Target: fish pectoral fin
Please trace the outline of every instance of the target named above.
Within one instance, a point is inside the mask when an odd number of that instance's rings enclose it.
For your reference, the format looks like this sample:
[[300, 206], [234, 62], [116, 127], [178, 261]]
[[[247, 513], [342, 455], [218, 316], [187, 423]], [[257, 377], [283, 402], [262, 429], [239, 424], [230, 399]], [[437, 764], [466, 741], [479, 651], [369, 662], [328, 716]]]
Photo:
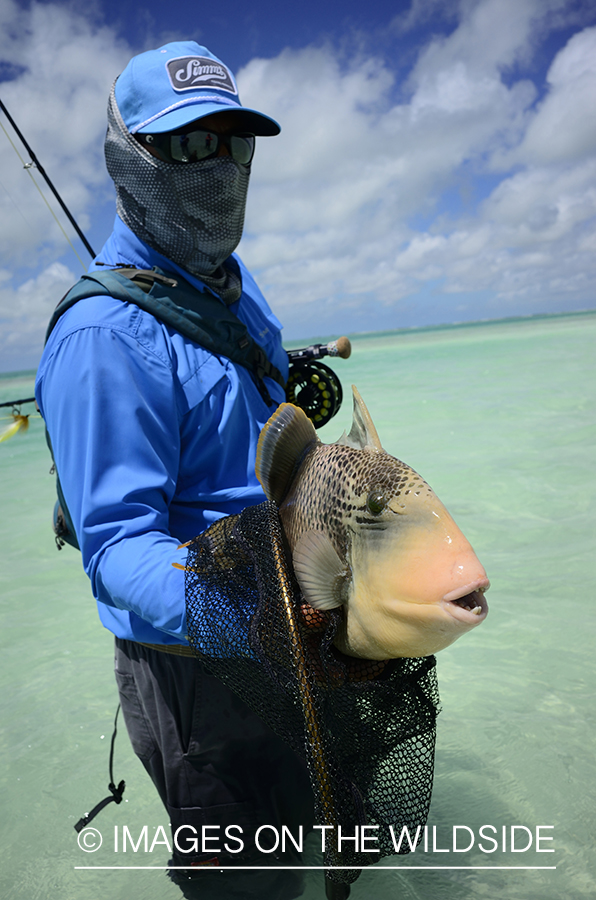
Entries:
[[320, 610], [330, 610], [338, 607], [344, 604], [342, 588], [349, 570], [346, 564], [341, 560], [328, 536], [324, 532], [309, 531], [302, 534], [295, 545], [293, 552], [294, 569], [305, 600], [314, 608]]
[[352, 426], [349, 434], [344, 433], [335, 444], [348, 446], [360, 450], [373, 449], [381, 451], [383, 450], [379, 437], [369, 412], [362, 399], [356, 387], [352, 384], [353, 400], [353, 417]]

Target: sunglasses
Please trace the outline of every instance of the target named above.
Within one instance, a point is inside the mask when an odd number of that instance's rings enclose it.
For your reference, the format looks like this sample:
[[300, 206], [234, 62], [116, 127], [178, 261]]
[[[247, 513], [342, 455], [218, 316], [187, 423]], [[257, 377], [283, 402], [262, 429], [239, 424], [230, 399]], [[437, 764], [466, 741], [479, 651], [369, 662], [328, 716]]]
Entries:
[[232, 158], [238, 163], [244, 165], [249, 165], [253, 157], [255, 148], [255, 136], [249, 133], [229, 134], [218, 134], [212, 131], [198, 129], [181, 133], [145, 134], [137, 135], [141, 142], [156, 150], [164, 161], [172, 163], [191, 163], [215, 157], [222, 145], [226, 146]]

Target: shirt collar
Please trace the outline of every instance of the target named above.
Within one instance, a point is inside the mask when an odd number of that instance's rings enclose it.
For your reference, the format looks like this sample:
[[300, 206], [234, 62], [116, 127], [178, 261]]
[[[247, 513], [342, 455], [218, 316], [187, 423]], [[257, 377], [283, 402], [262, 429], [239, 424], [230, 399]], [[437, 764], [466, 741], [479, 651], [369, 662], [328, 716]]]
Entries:
[[89, 272], [109, 266], [117, 266], [128, 265], [143, 269], [150, 269], [156, 266], [165, 271], [177, 273], [200, 291], [208, 291], [219, 297], [198, 278], [153, 249], [138, 237], [117, 215], [115, 220], [113, 232], [89, 269]]

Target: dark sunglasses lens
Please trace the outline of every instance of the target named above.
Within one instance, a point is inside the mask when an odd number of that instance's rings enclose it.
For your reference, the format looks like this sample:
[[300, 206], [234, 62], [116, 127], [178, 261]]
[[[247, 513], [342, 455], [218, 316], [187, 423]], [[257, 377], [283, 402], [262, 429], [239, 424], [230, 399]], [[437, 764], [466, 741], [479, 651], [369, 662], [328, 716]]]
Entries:
[[255, 137], [249, 134], [237, 135], [221, 135], [211, 132], [197, 130], [178, 137], [179, 142], [176, 151], [180, 155], [176, 156], [174, 152], [174, 137], [173, 139], [172, 154], [174, 158], [184, 162], [194, 162], [208, 158], [216, 154], [221, 143], [228, 147], [230, 154], [235, 161], [244, 165], [248, 165], [252, 159], [255, 147]]
[[206, 158], [217, 152], [218, 146], [218, 137], [215, 133], [203, 131], [194, 131], [186, 134], [178, 135], [171, 135], [170, 140], [170, 154], [173, 161], [185, 162], [195, 162]]
[[251, 134], [226, 135], [221, 136], [214, 132], [195, 130], [190, 132], [182, 134], [144, 135], [142, 139], [144, 143], [158, 151], [160, 155], [165, 161], [177, 163], [192, 163], [212, 157], [218, 152], [221, 142], [227, 147], [232, 158], [240, 164], [247, 165], [251, 162], [255, 148], [255, 136]]
[[251, 161], [253, 157], [255, 148], [255, 139], [254, 135], [245, 134], [247, 135], [232, 135], [229, 139], [229, 144], [231, 155], [235, 161], [243, 165], [248, 165]]

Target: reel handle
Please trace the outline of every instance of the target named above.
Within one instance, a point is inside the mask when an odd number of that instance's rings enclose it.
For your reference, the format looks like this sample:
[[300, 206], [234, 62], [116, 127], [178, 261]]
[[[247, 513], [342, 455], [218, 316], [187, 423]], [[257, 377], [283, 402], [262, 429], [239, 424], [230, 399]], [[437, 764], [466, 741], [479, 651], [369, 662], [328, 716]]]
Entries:
[[351, 353], [351, 344], [347, 336], [343, 336], [326, 344], [315, 344], [305, 348], [287, 351], [290, 363], [304, 362], [313, 359], [319, 359], [328, 355], [332, 357], [336, 356], [346, 359], [350, 357]]

